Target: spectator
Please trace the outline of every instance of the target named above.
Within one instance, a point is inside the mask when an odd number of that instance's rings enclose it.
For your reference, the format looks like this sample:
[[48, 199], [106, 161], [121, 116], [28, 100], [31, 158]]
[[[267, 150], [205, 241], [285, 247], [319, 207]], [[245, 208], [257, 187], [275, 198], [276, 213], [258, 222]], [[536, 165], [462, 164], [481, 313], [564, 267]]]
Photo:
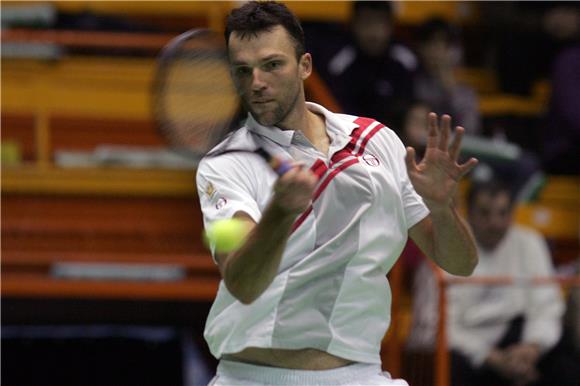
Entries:
[[538, 80], [549, 78], [553, 60], [561, 50], [573, 44], [577, 43], [580, 37], [580, 8], [577, 2], [559, 1], [510, 1], [508, 2], [481, 2], [480, 7], [484, 29], [482, 33], [490, 39], [487, 56], [488, 62], [497, 72], [501, 90], [507, 93], [530, 95], [534, 84]]
[[[447, 328], [452, 358], [452, 386], [505, 385], [576, 385], [579, 378], [577, 366], [570, 354], [564, 351], [561, 339], [564, 304], [558, 285], [546, 285], [531, 287], [515, 285], [455, 285], [448, 290], [448, 323]], [[546, 277], [554, 274], [551, 258], [545, 242], [537, 232], [512, 223], [513, 201], [510, 188], [495, 179], [474, 183], [468, 195], [468, 218], [477, 242], [480, 262], [474, 273], [474, 277], [510, 276], [517, 278]], [[415, 278], [414, 319], [408, 350], [418, 352], [433, 352], [437, 322], [437, 292], [433, 275], [425, 262], [419, 269]]]
[[454, 117], [457, 124], [466, 128], [466, 133], [473, 134], [480, 132], [481, 120], [476, 92], [470, 87], [458, 83], [455, 74], [461, 58], [461, 48], [458, 41], [456, 32], [452, 26], [444, 20], [439, 18], [433, 18], [420, 26], [418, 36], [419, 70], [415, 78], [415, 95], [417, 99], [430, 105], [437, 114], [448, 114]]
[[[414, 54], [405, 46], [394, 41], [393, 36], [394, 25], [392, 5], [389, 1], [355, 1], [353, 5], [350, 33], [343, 44], [333, 47], [333, 51], [316, 57], [321, 58], [315, 64], [319, 73], [329, 86], [330, 90], [337, 99], [344, 112], [368, 117], [372, 116], [395, 130], [399, 129], [403, 114], [413, 94], [412, 72], [416, 70], [417, 60]], [[333, 43], [327, 41], [319, 45], [321, 50], [329, 50]]]
[[[481, 285], [477, 286], [456, 286], [449, 290], [449, 336], [452, 353], [452, 385], [500, 385], [555, 384], [562, 385], [575, 380], [558, 379], [566, 373], [556, 370], [557, 363], [554, 348], [561, 335], [564, 306], [561, 293], [556, 285], [531, 287]], [[468, 218], [476, 238], [481, 259], [474, 276], [546, 277], [554, 273], [547, 245], [540, 235], [531, 230], [512, 224], [513, 201], [508, 187], [492, 180], [485, 182], [476, 182], [468, 195]]]
[[[569, 295], [565, 317], [565, 333], [569, 334], [568, 344], [577, 357], [578, 358], [577, 363], [580, 363], [580, 287], [576, 286], [571, 288]], [[574, 276], [580, 276], [580, 256], [575, 263], [574, 272]]]
[[556, 59], [554, 66], [552, 78], [552, 94], [550, 108], [548, 129], [544, 134], [544, 142], [543, 155], [545, 168], [549, 173], [558, 174], [570, 174], [577, 175], [580, 171], [580, 162], [579, 158], [580, 150], [580, 51], [580, 44], [563, 51]]

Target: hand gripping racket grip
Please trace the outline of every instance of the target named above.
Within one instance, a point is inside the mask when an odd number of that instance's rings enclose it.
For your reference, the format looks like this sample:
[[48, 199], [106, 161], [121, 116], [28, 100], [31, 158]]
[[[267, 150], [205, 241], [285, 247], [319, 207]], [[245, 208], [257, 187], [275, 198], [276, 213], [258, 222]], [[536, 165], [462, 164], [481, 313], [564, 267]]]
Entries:
[[262, 149], [256, 149], [256, 153], [263, 157], [270, 166], [279, 176], [283, 175], [291, 169], [292, 169], [292, 165], [288, 162], [278, 157], [272, 155]]
[[269, 163], [273, 170], [280, 176], [284, 175], [287, 172], [292, 168], [292, 165], [288, 162], [277, 157], [271, 157], [271, 159]]

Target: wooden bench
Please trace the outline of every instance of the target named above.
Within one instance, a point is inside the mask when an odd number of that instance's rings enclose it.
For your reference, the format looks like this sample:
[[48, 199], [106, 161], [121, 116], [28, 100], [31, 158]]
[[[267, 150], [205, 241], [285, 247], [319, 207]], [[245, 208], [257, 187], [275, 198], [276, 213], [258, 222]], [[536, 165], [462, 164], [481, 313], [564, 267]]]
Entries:
[[[34, 168], [3, 171], [2, 206], [2, 297], [29, 297], [82, 298], [87, 297], [129, 299], [181, 299], [210, 301], [215, 295], [220, 274], [202, 242], [202, 226], [199, 206], [194, 189], [193, 172], [164, 171], [104, 170], [81, 169], [77, 170], [50, 169], [41, 172]], [[183, 278], [164, 281], [140, 280], [75, 280], [71, 278], [56, 278], [52, 273], [56, 264], [93, 263], [124, 266], [178, 267], [186, 274]]]

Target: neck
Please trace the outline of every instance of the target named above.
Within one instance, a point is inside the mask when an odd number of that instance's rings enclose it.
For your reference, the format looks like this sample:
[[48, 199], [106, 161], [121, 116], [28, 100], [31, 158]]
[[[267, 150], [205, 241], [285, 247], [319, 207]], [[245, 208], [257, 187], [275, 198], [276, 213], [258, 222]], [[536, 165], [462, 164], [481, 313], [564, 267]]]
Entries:
[[280, 122], [276, 126], [284, 130], [300, 130], [305, 131], [305, 129], [308, 125], [308, 114], [311, 114], [306, 106], [305, 100], [303, 94], [300, 98], [300, 95], [294, 106], [288, 115]]
[[307, 108], [303, 94], [291, 112], [284, 120], [277, 125], [280, 128], [284, 130], [301, 130], [307, 138], [314, 144], [316, 144], [328, 138], [326, 131], [324, 118], [312, 112]]
[[309, 141], [317, 147], [319, 147], [319, 144], [323, 143], [328, 141], [328, 136], [326, 130], [325, 119], [319, 115], [307, 110], [306, 117], [307, 122], [303, 130], [304, 135], [309, 139]]

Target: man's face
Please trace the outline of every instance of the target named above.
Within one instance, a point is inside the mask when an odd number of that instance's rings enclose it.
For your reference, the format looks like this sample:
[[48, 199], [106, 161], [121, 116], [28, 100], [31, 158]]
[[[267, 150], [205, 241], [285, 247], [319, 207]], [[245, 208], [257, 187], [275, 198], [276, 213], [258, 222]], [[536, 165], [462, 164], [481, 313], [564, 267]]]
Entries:
[[298, 62], [292, 39], [286, 30], [281, 26], [275, 26], [269, 31], [263, 31], [254, 36], [248, 36], [242, 37], [235, 31], [230, 35], [228, 48], [231, 70], [235, 85], [245, 107], [259, 123], [265, 126], [283, 126], [284, 121], [293, 110], [300, 99], [304, 99], [303, 81], [311, 72], [311, 58], [309, 54], [304, 54]]
[[512, 208], [510, 204], [510, 198], [508, 192], [500, 192], [494, 195], [487, 192], [481, 192], [476, 196], [473, 204], [469, 211], [469, 221], [471, 225], [476, 239], [479, 245], [484, 249], [490, 251], [494, 250], [499, 244], [505, 235], [512, 221]]
[[377, 12], [372, 9], [362, 8], [354, 18], [352, 26], [354, 35], [358, 45], [363, 52], [372, 57], [380, 56], [384, 54], [391, 37], [391, 24], [388, 15], [383, 12]]

